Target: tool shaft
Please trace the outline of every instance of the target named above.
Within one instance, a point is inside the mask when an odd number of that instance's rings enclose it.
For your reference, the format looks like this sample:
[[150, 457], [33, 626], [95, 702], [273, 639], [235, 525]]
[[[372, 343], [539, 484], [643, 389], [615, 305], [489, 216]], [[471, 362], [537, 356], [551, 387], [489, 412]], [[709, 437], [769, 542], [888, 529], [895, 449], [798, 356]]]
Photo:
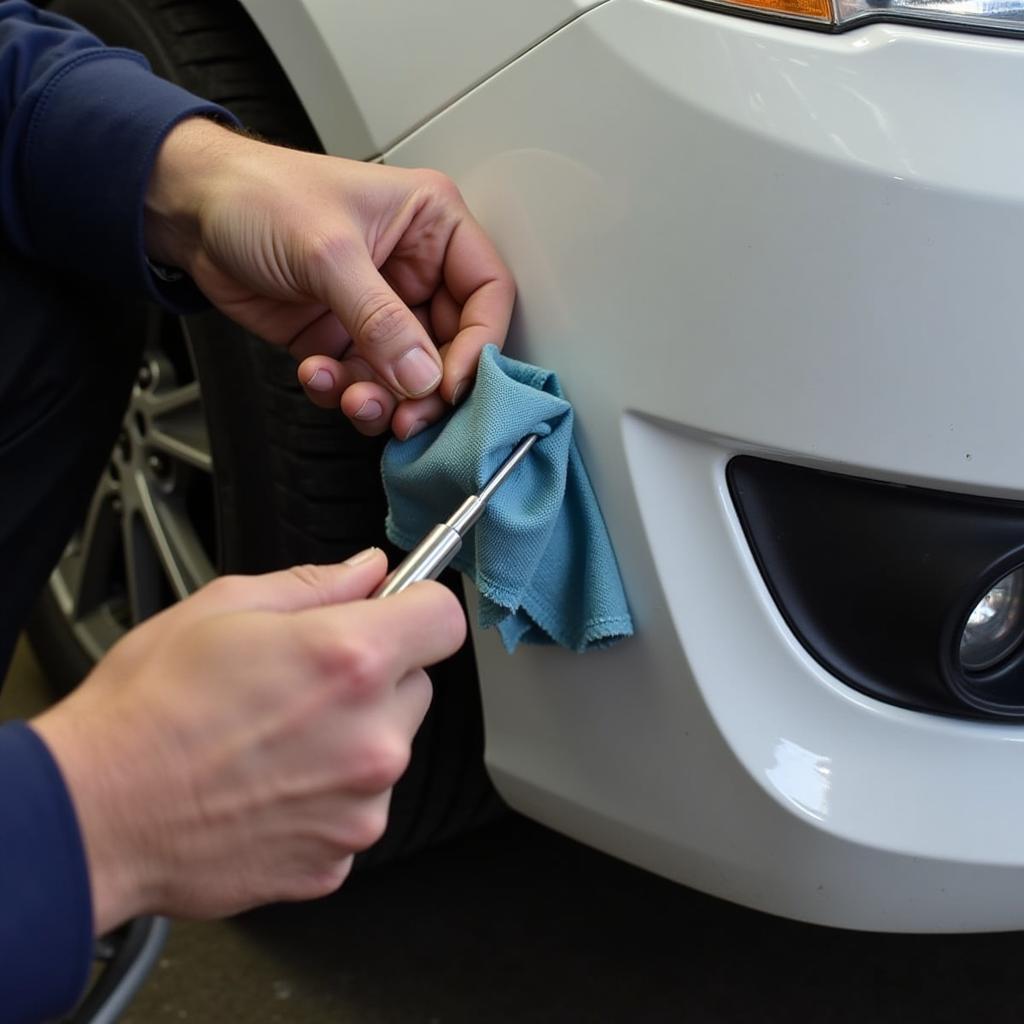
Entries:
[[386, 578], [372, 596], [380, 598], [398, 593], [415, 582], [437, 578], [459, 552], [464, 536], [480, 518], [490, 497], [508, 477], [538, 439], [538, 435], [530, 434], [521, 441], [481, 490], [479, 494], [468, 497], [445, 523], [438, 524], [424, 538]]
[[415, 582], [437, 578], [462, 547], [462, 538], [459, 533], [446, 524], [438, 524], [427, 535], [387, 577], [372, 596], [382, 598], [398, 593]]
[[539, 438], [538, 434], [530, 434], [521, 441], [505, 461], [494, 474], [479, 493], [478, 498], [485, 504], [523, 459]]

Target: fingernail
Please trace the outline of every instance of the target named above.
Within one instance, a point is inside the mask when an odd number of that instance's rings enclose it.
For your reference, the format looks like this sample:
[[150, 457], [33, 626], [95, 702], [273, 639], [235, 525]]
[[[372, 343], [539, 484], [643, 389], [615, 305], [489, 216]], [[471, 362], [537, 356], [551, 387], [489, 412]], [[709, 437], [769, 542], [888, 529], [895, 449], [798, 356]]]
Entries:
[[330, 374], [321, 368], [317, 368], [314, 372], [305, 382], [305, 386], [312, 390], [322, 392], [330, 390], [333, 386], [333, 379]]
[[383, 407], [378, 401], [367, 399], [359, 408], [355, 413], [353, 418], [358, 420], [367, 421], [375, 420], [381, 416], [383, 412]]
[[379, 550], [377, 547], [370, 547], [348, 558], [343, 564], [347, 566], [354, 566], [362, 564], [370, 560], [375, 557]]
[[463, 380], [453, 390], [451, 403], [453, 406], [457, 405], [465, 394], [468, 388], [468, 381]]
[[403, 440], [407, 440], [419, 433], [428, 426], [428, 422], [425, 420], [417, 420], [409, 427], [404, 436]]
[[411, 397], [419, 396], [433, 389], [440, 380], [443, 372], [423, 348], [413, 348], [406, 352], [395, 365], [395, 377], [402, 389]]

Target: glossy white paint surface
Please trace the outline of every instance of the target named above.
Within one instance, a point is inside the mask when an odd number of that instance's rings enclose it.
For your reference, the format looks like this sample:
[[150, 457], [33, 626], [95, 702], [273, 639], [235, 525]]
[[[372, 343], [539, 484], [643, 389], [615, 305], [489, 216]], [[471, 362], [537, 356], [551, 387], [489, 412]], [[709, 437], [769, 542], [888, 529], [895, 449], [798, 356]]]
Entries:
[[509, 352], [557, 370], [578, 411], [578, 437], [613, 536], [638, 625], [637, 637], [610, 651], [583, 656], [534, 647], [507, 657], [492, 634], [475, 635], [485, 701], [489, 763], [510, 803], [560, 830], [694, 886], [765, 910], [835, 925], [900, 930], [1020, 928], [1024, 925], [1024, 731], [1016, 727], [960, 722], [902, 711], [863, 697], [830, 678], [791, 637], [757, 573], [724, 488], [724, 463], [736, 452], [749, 451], [886, 478], [1023, 497], [1024, 321], [1024, 135], [1016, 129], [1024, 86], [1024, 43], [878, 25], [833, 38], [650, 0], [614, 0], [578, 19], [443, 113], [386, 156], [392, 162], [440, 167], [453, 175], [518, 276], [521, 297]]
[[332, 0], [240, 0], [281, 62], [328, 152], [361, 159], [372, 158], [437, 111], [561, 25], [603, 0], [521, 0], [482, 2], [478, 0], [434, 0], [418, 3], [407, 0], [365, 0], [355, 3]]

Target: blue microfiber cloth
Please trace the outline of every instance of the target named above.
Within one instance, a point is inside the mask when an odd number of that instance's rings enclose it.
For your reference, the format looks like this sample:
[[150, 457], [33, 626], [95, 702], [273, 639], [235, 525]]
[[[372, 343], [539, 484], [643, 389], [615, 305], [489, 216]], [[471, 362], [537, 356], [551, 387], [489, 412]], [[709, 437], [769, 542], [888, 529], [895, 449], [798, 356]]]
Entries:
[[468, 495], [477, 493], [516, 446], [529, 432], [541, 435], [524, 460], [496, 492], [453, 564], [473, 579], [480, 593], [480, 625], [497, 627], [508, 652], [520, 642], [556, 643], [580, 652], [632, 634], [633, 626], [615, 557], [597, 501], [573, 437], [573, 412], [554, 373], [505, 357], [491, 344], [482, 351], [474, 390], [449, 418], [406, 441], [391, 440], [383, 453], [382, 475], [390, 507], [386, 523], [389, 538], [401, 548], [412, 549], [434, 525], [448, 518]]

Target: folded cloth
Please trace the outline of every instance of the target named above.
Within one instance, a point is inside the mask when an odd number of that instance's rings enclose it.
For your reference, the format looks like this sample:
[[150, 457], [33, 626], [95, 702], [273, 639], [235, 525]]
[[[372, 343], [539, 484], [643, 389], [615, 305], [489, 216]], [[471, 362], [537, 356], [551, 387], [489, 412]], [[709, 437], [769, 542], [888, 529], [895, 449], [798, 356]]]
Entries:
[[389, 504], [386, 530], [392, 542], [406, 549], [413, 548], [434, 525], [448, 518], [468, 495], [477, 493], [526, 434], [537, 433], [540, 439], [491, 499], [483, 516], [470, 533], [453, 564], [473, 579], [480, 594], [479, 617], [481, 627], [496, 626], [509, 653], [521, 642], [556, 643], [577, 651], [604, 646], [634, 631], [614, 552], [594, 493], [573, 437], [573, 412], [554, 373], [502, 356], [492, 344], [482, 351], [474, 389], [450, 417], [406, 441], [391, 440], [384, 451], [382, 473]]

